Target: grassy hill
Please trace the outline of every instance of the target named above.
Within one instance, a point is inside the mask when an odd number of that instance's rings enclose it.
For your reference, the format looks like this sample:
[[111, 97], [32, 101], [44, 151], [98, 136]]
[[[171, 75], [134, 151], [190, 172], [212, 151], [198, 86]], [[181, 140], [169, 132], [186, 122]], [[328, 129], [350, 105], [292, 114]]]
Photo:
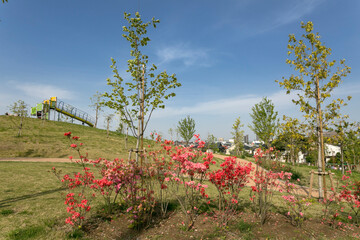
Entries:
[[[72, 132], [76, 136], [80, 137], [80, 142], [84, 143], [81, 153], [83, 154], [88, 153], [88, 157], [92, 159], [101, 157], [109, 159], [118, 158], [128, 158], [128, 151], [125, 147], [125, 136], [115, 132], [110, 132], [109, 138], [107, 138], [106, 130], [98, 129], [70, 123], [53, 121], [43, 121], [39, 119], [31, 118], [25, 118], [21, 137], [17, 137], [20, 120], [20, 117], [10, 116], [0, 116], [0, 158], [13, 157], [38, 157], [61, 158], [66, 158], [72, 155], [77, 158], [76, 153], [69, 146], [69, 140], [64, 135], [65, 132]], [[129, 137], [128, 141], [127, 148], [135, 147], [137, 140], [133, 137]], [[151, 143], [146, 140], [146, 144]]]

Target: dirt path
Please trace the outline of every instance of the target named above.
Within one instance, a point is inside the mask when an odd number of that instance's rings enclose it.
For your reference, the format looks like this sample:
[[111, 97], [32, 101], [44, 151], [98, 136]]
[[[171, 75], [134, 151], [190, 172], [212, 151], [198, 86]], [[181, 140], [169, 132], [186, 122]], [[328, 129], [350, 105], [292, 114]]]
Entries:
[[71, 160], [67, 158], [25, 158], [17, 157], [15, 158], [0, 158], [0, 162], [11, 161], [29, 162], [71, 162]]
[[[74, 158], [73, 161], [72, 161], [68, 158], [25, 158], [18, 157], [14, 158], [0, 158], [0, 163], [3, 162], [8, 161], [27, 162], [74, 162], [75, 160]], [[297, 185], [298, 187], [297, 193], [301, 195], [308, 195], [309, 189], [308, 187], [301, 186]], [[237, 161], [241, 163], [242, 164], [247, 164], [252, 162], [243, 159], [237, 158]], [[314, 197], [318, 198], [319, 194], [317, 189], [313, 189], [312, 192], [312, 197]], [[215, 159], [216, 158], [223, 159], [230, 156], [218, 155], [220, 154], [214, 154]], [[251, 179], [247, 185], [248, 186], [255, 186], [255, 182]], [[255, 168], [254, 168], [251, 173], [252, 177], [255, 173]], [[252, 164], [255, 166], [254, 162]]]

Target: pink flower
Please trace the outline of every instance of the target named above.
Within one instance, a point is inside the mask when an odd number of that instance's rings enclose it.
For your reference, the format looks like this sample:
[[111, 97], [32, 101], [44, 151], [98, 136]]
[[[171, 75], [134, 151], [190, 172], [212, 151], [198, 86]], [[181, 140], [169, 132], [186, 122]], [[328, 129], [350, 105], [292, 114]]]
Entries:
[[351, 221], [352, 218], [349, 214], [348, 219], [350, 219]]

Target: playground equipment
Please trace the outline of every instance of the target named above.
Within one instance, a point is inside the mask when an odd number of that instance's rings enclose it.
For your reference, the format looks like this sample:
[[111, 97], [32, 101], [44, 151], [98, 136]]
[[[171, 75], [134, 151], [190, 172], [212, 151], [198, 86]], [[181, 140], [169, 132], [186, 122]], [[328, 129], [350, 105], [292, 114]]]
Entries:
[[95, 122], [93, 118], [85, 112], [66, 103], [61, 100], [57, 99], [57, 97], [51, 97], [51, 98], [43, 101], [43, 103], [39, 103], [36, 107], [32, 107], [31, 110], [31, 114], [32, 116], [36, 116], [39, 118], [49, 119], [50, 115], [50, 110], [54, 110], [59, 113], [58, 114], [58, 121], [60, 117], [60, 113], [82, 122], [92, 127], [93, 127]]

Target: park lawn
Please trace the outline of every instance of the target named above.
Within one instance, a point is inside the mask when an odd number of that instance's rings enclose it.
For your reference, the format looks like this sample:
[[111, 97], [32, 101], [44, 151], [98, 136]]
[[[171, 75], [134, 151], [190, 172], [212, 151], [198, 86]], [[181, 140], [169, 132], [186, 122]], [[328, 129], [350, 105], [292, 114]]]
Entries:
[[[75, 124], [65, 122], [49, 121], [45, 121], [34, 118], [25, 118], [21, 137], [17, 137], [20, 118], [13, 116], [0, 116], [0, 147], [0, 158], [19, 157], [65, 158], [75, 154], [69, 147], [70, 142], [64, 135], [65, 132], [72, 132], [72, 136], [80, 136], [79, 142], [85, 143], [80, 151], [84, 156], [87, 152], [89, 159], [105, 158], [107, 159], [122, 158], [128, 158], [128, 149], [136, 147], [136, 138], [129, 136], [127, 144], [125, 144], [125, 135], [110, 131], [109, 138], [106, 130]], [[152, 146], [155, 142], [145, 139], [143, 144]]]

